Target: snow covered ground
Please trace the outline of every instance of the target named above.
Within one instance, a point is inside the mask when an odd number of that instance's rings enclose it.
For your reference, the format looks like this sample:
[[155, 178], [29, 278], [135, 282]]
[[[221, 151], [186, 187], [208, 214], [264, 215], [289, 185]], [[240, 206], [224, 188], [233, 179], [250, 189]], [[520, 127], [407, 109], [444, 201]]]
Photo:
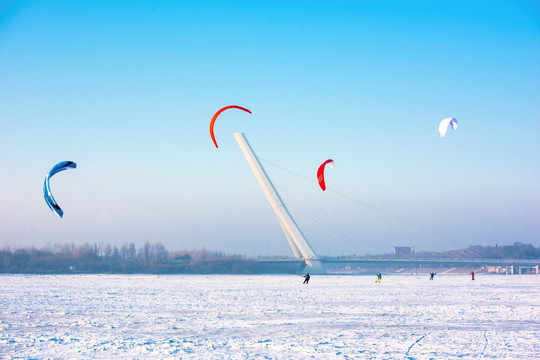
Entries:
[[474, 282], [466, 275], [436, 275], [434, 281], [429, 281], [427, 275], [383, 276], [382, 284], [374, 284], [375, 276], [313, 276], [309, 285], [302, 285], [302, 278], [297, 276], [226, 276], [81, 275], [77, 276], [2, 275], [0, 279], [0, 358], [118, 358], [257, 359], [348, 359], [538, 359], [540, 352], [540, 275], [478, 276]]

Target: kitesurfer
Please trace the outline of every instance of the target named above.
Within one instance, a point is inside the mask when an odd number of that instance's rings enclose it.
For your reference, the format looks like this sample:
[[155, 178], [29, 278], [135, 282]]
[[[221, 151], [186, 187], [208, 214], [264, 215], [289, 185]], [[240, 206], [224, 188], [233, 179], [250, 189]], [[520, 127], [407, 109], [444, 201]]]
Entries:
[[430, 273], [430, 279], [428, 280], [433, 280], [435, 275], [437, 274], [435, 273]]
[[471, 271], [472, 280], [475, 280], [475, 276], [474, 278], [475, 274], [474, 271]]
[[310, 277], [309, 273], [306, 273], [306, 275], [302, 277], [306, 278], [305, 279], [303, 283], [304, 284], [308, 284], [310, 279]]
[[382, 274], [380, 272], [377, 274], [377, 278], [375, 282], [378, 283], [380, 283], [382, 278]]

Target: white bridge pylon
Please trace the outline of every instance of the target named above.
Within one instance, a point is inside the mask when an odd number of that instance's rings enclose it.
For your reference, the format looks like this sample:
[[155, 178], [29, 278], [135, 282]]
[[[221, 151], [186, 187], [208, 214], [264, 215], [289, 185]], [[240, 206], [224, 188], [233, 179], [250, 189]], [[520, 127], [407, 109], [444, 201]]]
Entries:
[[243, 133], [233, 133], [242, 151], [272, 207], [285, 234], [296, 258], [305, 261], [306, 265], [305, 271], [314, 274], [325, 274], [326, 271], [321, 261], [317, 256], [292, 217], [272, 183]]

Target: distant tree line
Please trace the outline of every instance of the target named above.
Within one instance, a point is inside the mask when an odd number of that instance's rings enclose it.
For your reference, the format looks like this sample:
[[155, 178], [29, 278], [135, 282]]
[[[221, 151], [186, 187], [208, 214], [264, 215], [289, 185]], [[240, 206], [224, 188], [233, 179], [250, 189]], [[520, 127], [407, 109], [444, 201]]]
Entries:
[[171, 274], [179, 273], [196, 274], [216, 274], [289, 273], [283, 266], [265, 264], [236, 255], [225, 255], [220, 252], [211, 252], [204, 249], [196, 250], [185, 250], [170, 252], [160, 243], [146, 243], [138, 247], [133, 243], [128, 243], [119, 247], [108, 244], [85, 244], [81, 245], [67, 244], [49, 244], [40, 249], [32, 248], [16, 248], [6, 247], [0, 250], [0, 273], [45, 273], [49, 274], [72, 273], [138, 273]]
[[442, 252], [418, 252], [413, 255], [417, 258], [446, 259], [496, 259], [500, 260], [507, 259], [520, 259], [529, 260], [540, 259], [540, 247], [537, 248], [530, 244], [524, 244], [520, 242], [517, 242], [512, 245], [502, 246], [471, 246], [465, 249], [444, 251]]
[[[416, 259], [435, 260], [439, 259], [444, 260], [473, 260], [477, 259], [498, 260], [509, 260], [513, 259], [530, 260], [540, 259], [540, 247], [537, 248], [530, 244], [525, 244], [520, 242], [516, 242], [512, 245], [498, 246], [484, 246], [476, 245], [463, 249], [443, 251], [412, 251], [412, 247], [403, 247], [409, 249], [409, 253], [380, 254], [376, 255], [369, 254], [365, 255], [344, 255], [336, 257], [339, 259], [352, 259], [356, 258], [375, 259]], [[332, 258], [327, 256], [323, 256], [320, 258]]]
[[[0, 250], [0, 273], [35, 273], [52, 274], [75, 273], [118, 273], [187, 274], [226, 274], [295, 273], [299, 264], [287, 264], [269, 261], [263, 262], [257, 260], [281, 260], [290, 258], [281, 256], [263, 257], [256, 259], [250, 259], [237, 255], [227, 255], [220, 252], [212, 252], [205, 249], [172, 251], [167, 250], [160, 242], [154, 243], [147, 242], [138, 247], [133, 243], [127, 243], [119, 247], [108, 244], [49, 244], [39, 249], [33, 248], [19, 248], [5, 247]], [[419, 252], [411, 254], [410, 258], [431, 259], [452, 259], [456, 260], [471, 259], [525, 259], [529, 260], [540, 259], [540, 248], [518, 242], [507, 246], [471, 246], [465, 249], [436, 252]], [[389, 255], [370, 256], [370, 258], [393, 258]]]

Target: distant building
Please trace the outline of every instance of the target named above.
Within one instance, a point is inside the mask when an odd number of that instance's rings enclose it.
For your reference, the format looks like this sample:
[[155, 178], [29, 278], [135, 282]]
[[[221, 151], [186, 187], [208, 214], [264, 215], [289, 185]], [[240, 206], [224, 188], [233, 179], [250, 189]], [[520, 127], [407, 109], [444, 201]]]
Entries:
[[397, 246], [395, 247], [394, 248], [394, 256], [397, 257], [408, 257], [414, 254], [414, 251], [412, 247], [408, 246]]
[[179, 263], [188, 262], [192, 260], [192, 256], [189, 253], [185, 252], [187, 253], [175, 252], [177, 253], [173, 253], [171, 257], [173, 262], [175, 263]]

